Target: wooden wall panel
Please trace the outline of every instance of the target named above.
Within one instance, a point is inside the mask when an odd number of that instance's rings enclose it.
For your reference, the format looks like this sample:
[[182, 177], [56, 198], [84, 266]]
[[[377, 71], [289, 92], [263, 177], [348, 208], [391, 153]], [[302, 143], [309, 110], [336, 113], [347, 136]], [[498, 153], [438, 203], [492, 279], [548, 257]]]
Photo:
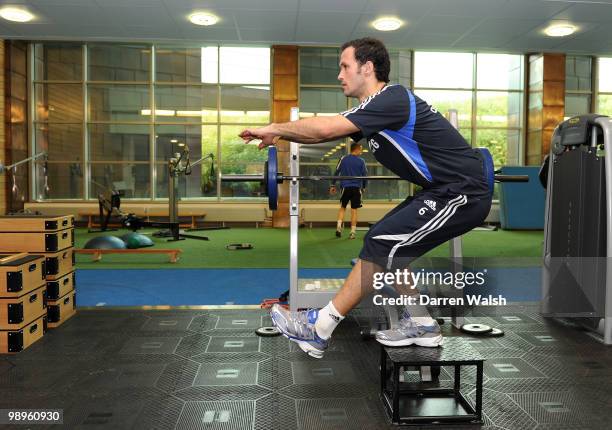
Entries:
[[[290, 112], [291, 108], [299, 105], [298, 96], [298, 60], [299, 52], [297, 46], [282, 46], [273, 46], [272, 73], [272, 118], [273, 122], [286, 122], [290, 120]], [[279, 200], [278, 209], [273, 212], [273, 226], [278, 227], [285, 228], [289, 226], [289, 210], [288, 206], [289, 200], [288, 183], [284, 183], [279, 188]], [[289, 172], [289, 144], [285, 141], [279, 141], [278, 145], [279, 163], [279, 171], [285, 172]]]
[[[5, 123], [7, 119], [6, 115], [5, 102], [5, 41], [0, 39], [0, 108], [2, 115], [3, 121], [0, 121], [0, 161], [4, 164], [8, 164], [7, 160], [8, 150], [6, 143], [6, 130]], [[7, 213], [8, 201], [8, 189], [7, 174], [0, 174], [0, 215], [4, 215]]]
[[530, 67], [529, 88], [528, 98], [530, 98], [527, 125], [527, 141], [525, 155], [525, 164], [530, 165], [539, 165], [549, 151], [551, 138], [556, 126], [563, 121], [565, 110], [565, 54], [540, 54], [530, 56], [530, 66], [538, 62], [542, 62], [542, 67]]

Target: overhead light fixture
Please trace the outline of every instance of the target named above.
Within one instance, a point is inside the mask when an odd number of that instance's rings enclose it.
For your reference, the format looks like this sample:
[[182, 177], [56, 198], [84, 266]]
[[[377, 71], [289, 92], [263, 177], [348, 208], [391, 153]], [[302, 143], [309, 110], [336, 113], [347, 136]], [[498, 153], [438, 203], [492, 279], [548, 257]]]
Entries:
[[572, 34], [577, 30], [576, 26], [569, 24], [556, 24], [550, 26], [544, 30], [545, 34], [551, 37], [562, 37], [567, 36]]
[[18, 22], [27, 22], [31, 21], [34, 17], [31, 13], [24, 9], [17, 8], [11, 7], [8, 7], [0, 9], [0, 17], [1, 17], [9, 21]]
[[194, 24], [204, 26], [210, 26], [215, 24], [220, 20], [217, 16], [210, 13], [202, 12], [197, 12], [189, 15], [189, 20]]
[[397, 18], [393, 17], [385, 17], [375, 20], [373, 23], [374, 28], [380, 31], [392, 31], [396, 30], [401, 27], [402, 21]]

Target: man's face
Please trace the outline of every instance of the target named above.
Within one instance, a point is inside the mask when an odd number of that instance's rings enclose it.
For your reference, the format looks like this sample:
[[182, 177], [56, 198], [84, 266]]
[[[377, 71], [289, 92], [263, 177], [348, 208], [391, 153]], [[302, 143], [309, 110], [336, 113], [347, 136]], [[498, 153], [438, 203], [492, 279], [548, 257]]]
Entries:
[[340, 71], [338, 77], [338, 79], [341, 83], [344, 95], [348, 97], [359, 97], [365, 84], [365, 79], [362, 70], [363, 66], [358, 63], [354, 56], [355, 49], [352, 47], [348, 47], [341, 53], [340, 60]]

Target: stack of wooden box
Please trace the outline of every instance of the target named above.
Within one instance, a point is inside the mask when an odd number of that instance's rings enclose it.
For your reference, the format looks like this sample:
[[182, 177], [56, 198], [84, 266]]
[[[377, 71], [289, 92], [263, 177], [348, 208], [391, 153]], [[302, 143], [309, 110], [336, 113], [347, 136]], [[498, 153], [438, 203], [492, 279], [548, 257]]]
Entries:
[[75, 259], [74, 252], [74, 216], [70, 215], [57, 217], [38, 215], [24, 215], [20, 216], [6, 216], [0, 217], [0, 253], [4, 254], [25, 252], [31, 256], [40, 256], [44, 259], [47, 320], [49, 329], [57, 327], [74, 315], [76, 311], [75, 275], [74, 268]]
[[18, 254], [0, 254], [0, 353], [15, 353], [24, 349], [42, 337], [47, 328], [47, 314], [45, 257], [20, 253]]

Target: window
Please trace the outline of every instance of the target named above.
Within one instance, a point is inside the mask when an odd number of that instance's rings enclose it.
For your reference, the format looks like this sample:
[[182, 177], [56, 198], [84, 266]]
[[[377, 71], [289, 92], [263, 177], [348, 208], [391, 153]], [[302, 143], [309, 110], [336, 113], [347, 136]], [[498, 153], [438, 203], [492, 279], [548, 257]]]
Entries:
[[[415, 94], [444, 114], [453, 109], [458, 111], [458, 127], [461, 134], [475, 147], [486, 147], [491, 151], [496, 167], [509, 164], [520, 164], [523, 92], [523, 58], [519, 55], [430, 52], [415, 52]], [[452, 74], [449, 70], [448, 64], [452, 64]]]
[[[48, 151], [48, 162], [36, 168], [35, 195], [37, 199], [95, 199], [99, 193], [111, 189], [121, 191], [125, 199], [145, 199], [168, 198], [168, 160], [188, 146], [191, 163], [204, 159], [193, 166], [191, 175], [179, 177], [180, 198], [260, 197], [259, 183], [237, 183], [221, 187], [216, 180], [219, 169], [226, 173], [262, 173], [265, 153], [258, 151], [255, 145], [243, 145], [236, 135], [244, 128], [268, 123], [270, 118], [270, 48], [205, 46], [181, 47], [160, 45], [95, 43], [86, 45], [47, 43], [34, 45], [34, 100], [33, 137], [36, 151]], [[246, 69], [245, 62], [256, 65]]]
[[591, 57], [566, 55], [566, 62], [565, 100], [565, 110], [564, 119], [591, 112], [592, 96], [592, 61]]
[[612, 58], [608, 57], [603, 57], [598, 59], [598, 78], [599, 76], [598, 85], [598, 99], [597, 97], [598, 104], [597, 113], [604, 115], [612, 116]]

